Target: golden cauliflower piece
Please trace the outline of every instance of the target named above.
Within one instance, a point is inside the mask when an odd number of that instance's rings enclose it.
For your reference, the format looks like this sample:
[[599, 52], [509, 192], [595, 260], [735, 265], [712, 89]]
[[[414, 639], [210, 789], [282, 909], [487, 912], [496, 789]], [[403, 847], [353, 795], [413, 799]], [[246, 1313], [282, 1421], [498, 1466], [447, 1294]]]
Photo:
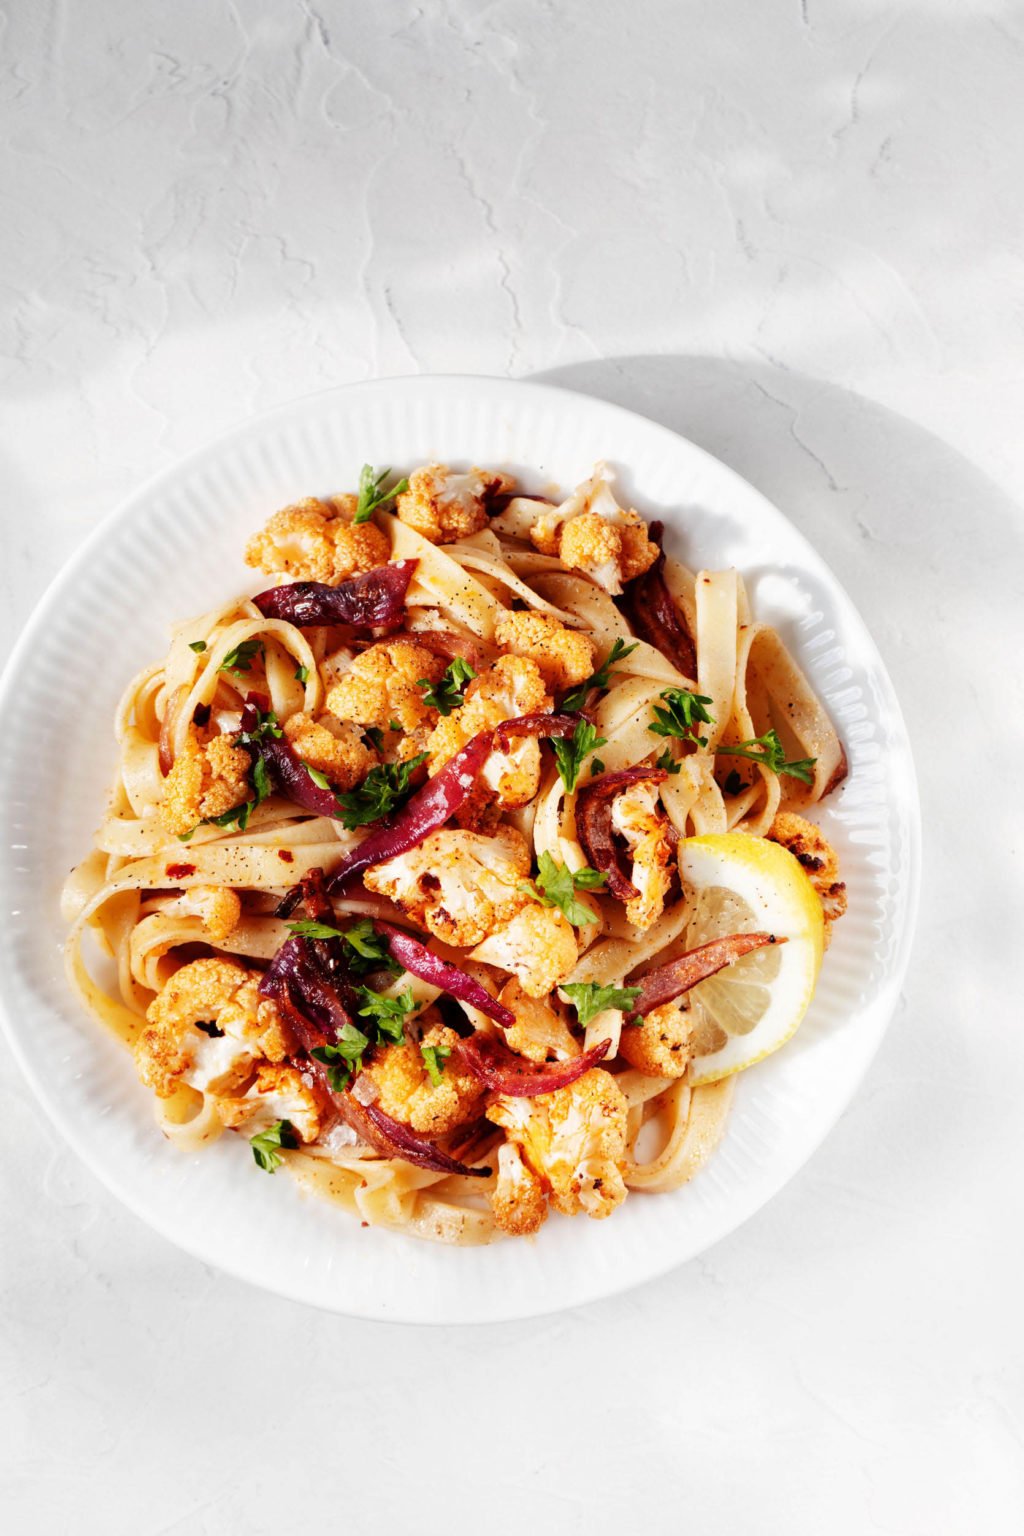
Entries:
[[437, 1086], [431, 1081], [419, 1045], [409, 1042], [380, 1047], [364, 1070], [378, 1090], [377, 1104], [384, 1113], [410, 1126], [414, 1131], [432, 1138], [441, 1138], [473, 1118], [478, 1110], [482, 1096], [481, 1085], [472, 1075], [460, 1069], [455, 1051], [459, 1038], [455, 1031], [439, 1023], [428, 1026], [422, 1037], [422, 1046], [446, 1047], [452, 1054], [439, 1065], [442, 1075]]
[[446, 544], [471, 536], [486, 526], [488, 521], [487, 502], [510, 491], [514, 483], [511, 477], [499, 472], [486, 471], [475, 467], [464, 473], [459, 473], [442, 464], [435, 463], [418, 469], [409, 477], [409, 489], [398, 498], [396, 506], [398, 518], [434, 544]]
[[798, 815], [784, 812], [776, 816], [766, 837], [785, 847], [799, 862], [807, 874], [822, 903], [826, 926], [826, 943], [830, 940], [832, 924], [847, 911], [846, 885], [839, 878], [839, 864], [837, 854], [818, 826]]
[[470, 957], [514, 974], [529, 998], [542, 998], [567, 979], [577, 963], [578, 951], [574, 929], [559, 910], [528, 902], [512, 920], [476, 945]]
[[619, 1053], [632, 1067], [649, 1076], [671, 1078], [684, 1076], [693, 1051], [692, 1018], [683, 998], [654, 1009], [637, 1025], [624, 1024], [619, 1045]]
[[580, 1053], [580, 1046], [563, 1019], [543, 999], [532, 997], [525, 992], [518, 979], [513, 978], [502, 988], [498, 1001], [511, 1010], [515, 1017], [515, 1023], [505, 1031], [505, 1042], [521, 1056], [537, 1062], [574, 1057]]
[[194, 886], [187, 890], [181, 900], [182, 907], [194, 910], [214, 940], [221, 941], [229, 937], [241, 920], [241, 902], [236, 892], [228, 886]]
[[[550, 712], [554, 704], [535, 661], [514, 656], [504, 656], [468, 685], [464, 704], [437, 722], [426, 746], [431, 755], [429, 769], [431, 777], [475, 735], [521, 715]], [[474, 811], [494, 797], [500, 807], [508, 809], [527, 804], [537, 792], [540, 782], [541, 764], [539, 743], [534, 737], [514, 741], [507, 752], [496, 750], [489, 753], [471, 801]]]
[[263, 529], [250, 540], [245, 553], [246, 563], [269, 574], [285, 573], [297, 580], [310, 580], [334, 585], [387, 563], [391, 554], [388, 537], [371, 521], [356, 526], [352, 521], [357, 505], [356, 496], [340, 496], [327, 499], [308, 498], [274, 513]]
[[336, 790], [345, 792], [361, 782], [378, 761], [376, 753], [364, 743], [359, 729], [349, 722], [339, 722], [330, 714], [317, 723], [309, 714], [301, 713], [293, 716], [284, 724], [284, 735], [302, 761], [323, 773]]
[[289, 1065], [261, 1065], [257, 1068], [255, 1080], [243, 1097], [218, 1100], [217, 1113], [227, 1127], [254, 1135], [284, 1120], [290, 1123], [303, 1143], [311, 1143], [317, 1139], [321, 1126], [319, 1106], [311, 1085], [296, 1067]]
[[506, 1141], [498, 1148], [498, 1164], [496, 1185], [490, 1198], [493, 1215], [498, 1228], [510, 1236], [530, 1235], [536, 1232], [547, 1218], [548, 1210], [545, 1188], [540, 1179], [523, 1160], [516, 1145]]
[[436, 684], [444, 673], [446, 664], [443, 658], [410, 640], [398, 639], [378, 642], [357, 656], [348, 670], [329, 690], [326, 697], [326, 708], [340, 720], [387, 730], [393, 719], [407, 734], [431, 725], [437, 720], [437, 711], [425, 704], [423, 688], [417, 685], [422, 678]]
[[168, 831], [179, 837], [189, 832], [202, 820], [221, 815], [246, 801], [252, 793], [249, 783], [251, 760], [248, 751], [236, 745], [237, 735], [214, 735], [204, 743], [195, 727], [191, 725], [183, 750], [177, 755], [164, 783], [164, 798], [160, 812], [161, 820]]
[[624, 838], [632, 858], [631, 879], [639, 894], [625, 903], [627, 919], [638, 928], [646, 931], [661, 914], [671, 881], [672, 846], [669, 840], [667, 819], [657, 810], [658, 784], [641, 781], [630, 786], [615, 798], [612, 809], [612, 827]]
[[569, 498], [557, 506], [517, 498], [502, 515], [494, 519], [494, 529], [521, 537], [526, 535], [542, 553], [558, 556], [566, 566], [582, 571], [612, 596], [622, 592], [622, 584], [645, 572], [657, 560], [658, 548], [647, 536], [646, 526], [637, 511], [620, 506], [611, 489], [609, 474], [604, 464], [597, 464], [593, 477], [579, 485]]
[[135, 1045], [135, 1059], [140, 1078], [162, 1098], [170, 1097], [181, 1082], [216, 1095], [236, 1091], [248, 1081], [257, 1058], [280, 1062], [289, 1048], [286, 1033], [272, 1004], [261, 1002], [258, 992], [259, 975], [225, 958], [202, 958], [183, 967], [171, 977], [147, 1009], [147, 1024]]
[[517, 1147], [524, 1161], [550, 1192], [551, 1202], [563, 1215], [585, 1213], [598, 1219], [609, 1215], [627, 1196], [623, 1175], [626, 1155], [627, 1101], [611, 1075], [600, 1068], [593, 1068], [571, 1085], [530, 1099], [499, 1096], [486, 1112], [488, 1118], [503, 1128], [509, 1141]]
[[597, 646], [587, 634], [567, 628], [554, 618], [529, 611], [514, 611], [502, 615], [497, 621], [495, 633], [496, 642], [505, 650], [517, 656], [528, 658], [536, 663], [546, 687], [554, 691], [565, 691], [582, 682], [593, 673]]
[[442, 830], [432, 834], [413, 850], [364, 871], [366, 889], [390, 897], [415, 921], [441, 940], [458, 947], [470, 947], [507, 921], [530, 899], [519, 887], [529, 876], [530, 856], [524, 837], [513, 828], [501, 828], [494, 837], [463, 830]]

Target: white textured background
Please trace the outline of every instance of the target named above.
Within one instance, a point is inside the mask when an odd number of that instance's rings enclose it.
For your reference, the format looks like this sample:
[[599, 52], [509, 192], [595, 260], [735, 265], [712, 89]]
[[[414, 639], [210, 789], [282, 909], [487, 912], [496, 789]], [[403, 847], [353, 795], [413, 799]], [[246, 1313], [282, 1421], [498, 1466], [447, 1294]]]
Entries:
[[750, 1225], [685, 1270], [623, 1298], [548, 1320], [479, 1330], [418, 1332], [321, 1316], [244, 1288], [179, 1255], [118, 1207], [51, 1137], [4, 1056], [0, 1174], [0, 1525], [14, 1533], [230, 1536], [330, 1527], [362, 1532], [702, 1532], [706, 1536], [933, 1536], [1024, 1527], [1024, 1038], [1006, 957], [1019, 942], [1022, 550], [1024, 10], [1002, 0], [466, 0], [360, 3], [224, 0], [15, 0], [0, 10], [0, 366], [0, 646], [5, 650], [47, 581], [100, 515], [144, 477], [252, 412], [328, 384], [390, 373], [455, 370], [545, 376], [638, 408], [709, 447], [775, 499], [832, 562], [874, 631], [904, 702], [922, 780], [928, 855], [919, 941], [901, 1012], [859, 1098], [808, 1169]]

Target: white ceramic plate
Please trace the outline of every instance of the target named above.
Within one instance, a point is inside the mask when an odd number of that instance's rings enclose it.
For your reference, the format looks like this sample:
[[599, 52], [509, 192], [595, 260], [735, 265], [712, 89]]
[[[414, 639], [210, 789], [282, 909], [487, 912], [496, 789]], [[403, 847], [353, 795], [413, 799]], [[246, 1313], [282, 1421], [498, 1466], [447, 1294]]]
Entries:
[[[0, 845], [10, 851], [0, 874], [0, 975], [6, 1027], [15, 1055], [56, 1126], [113, 1192], [167, 1238], [209, 1263], [276, 1292], [350, 1315], [417, 1322], [480, 1322], [545, 1313], [608, 1295], [658, 1275], [704, 1250], [755, 1212], [799, 1169], [841, 1114], [873, 1056], [893, 1010], [908, 957], [918, 884], [919, 812], [910, 750], [894, 691], [866, 628], [830, 571], [779, 511], [728, 468], [675, 434], [616, 406], [545, 386], [476, 378], [440, 377], [383, 381], [334, 390], [293, 404], [253, 422], [151, 482], [99, 527], [46, 594], [11, 660], [0, 688], [3, 719], [17, 722], [0, 759]], [[66, 871], [88, 850], [115, 760], [110, 724], [123, 685], [136, 670], [164, 653], [168, 624], [260, 582], [241, 562], [246, 537], [274, 508], [303, 496], [352, 488], [363, 461], [405, 467], [433, 459], [509, 467], [533, 487], [575, 485], [600, 457], [616, 466], [626, 497], [667, 524], [669, 546], [695, 568], [737, 565], [748, 582], [756, 614], [780, 627], [831, 710], [846, 744], [852, 772], [822, 818], [840, 853], [851, 905], [826, 959], [814, 1003], [795, 1040], [742, 1078], [724, 1145], [693, 1183], [672, 1196], [632, 1196], [608, 1222], [552, 1217], [535, 1241], [507, 1241], [482, 1249], [449, 1249], [362, 1227], [338, 1208], [301, 1195], [292, 1180], [259, 1175], [244, 1139], [228, 1136], [199, 1155], [184, 1155], [160, 1137], [127, 1053], [80, 1013], [64, 987], [58, 895]]]

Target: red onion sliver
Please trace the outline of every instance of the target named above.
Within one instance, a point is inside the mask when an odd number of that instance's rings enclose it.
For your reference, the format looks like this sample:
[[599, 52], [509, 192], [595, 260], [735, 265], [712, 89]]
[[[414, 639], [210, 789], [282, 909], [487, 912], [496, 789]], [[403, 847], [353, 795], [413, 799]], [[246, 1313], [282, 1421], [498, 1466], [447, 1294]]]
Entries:
[[640, 993], [633, 1006], [630, 1017], [643, 1017], [657, 1007], [672, 1001], [702, 981], [724, 969], [742, 956], [766, 945], [786, 943], [785, 938], [761, 932], [721, 937], [691, 951], [639, 979]]
[[495, 1000], [479, 982], [465, 972], [433, 953], [417, 939], [388, 923], [379, 920], [374, 922], [374, 929], [386, 939], [391, 955], [407, 971], [482, 1012], [505, 1029], [515, 1024], [515, 1015], [506, 1007]]
[[612, 821], [612, 802], [619, 793], [638, 782], [660, 783], [668, 777], [666, 770], [654, 768], [636, 768], [609, 774], [587, 783], [578, 791], [575, 814], [577, 835], [590, 866], [607, 875], [607, 890], [619, 900], [628, 901], [640, 894], [632, 883], [626, 861], [627, 856], [615, 840]]
[[666, 585], [663, 572], [665, 560], [664, 551], [660, 549], [663, 533], [663, 523], [653, 521], [649, 528], [650, 537], [659, 545], [659, 556], [647, 572], [629, 583], [619, 605], [625, 611], [635, 633], [659, 650], [687, 679], [697, 680], [697, 661], [693, 639]]
[[501, 1039], [478, 1035], [460, 1041], [455, 1050], [469, 1072], [478, 1078], [490, 1091], [513, 1097], [528, 1097], [555, 1091], [574, 1082], [604, 1058], [611, 1044], [607, 1038], [578, 1056], [565, 1061], [542, 1063], [532, 1062], [517, 1055]]
[[492, 1171], [490, 1167], [471, 1167], [450, 1156], [426, 1138], [417, 1134], [408, 1126], [390, 1117], [375, 1104], [361, 1105], [350, 1092], [334, 1096], [339, 1111], [354, 1130], [385, 1156], [394, 1157], [435, 1172], [473, 1177], [489, 1177]]
[[577, 727], [585, 717], [580, 713], [538, 714], [522, 716], [504, 722], [497, 727], [496, 735], [497, 743], [502, 750], [508, 750], [511, 738], [520, 737], [566, 738], [573, 736]]
[[257, 750], [264, 760], [277, 786], [284, 795], [294, 803], [316, 815], [335, 817], [338, 813], [338, 801], [333, 791], [324, 788], [314, 782], [305, 766], [287, 740], [280, 738], [260, 741]]
[[448, 660], [458, 657], [466, 661], [478, 672], [488, 666], [490, 657], [483, 644], [471, 637], [444, 630], [403, 631], [403, 637]]
[[346, 624], [361, 628], [376, 628], [398, 625], [404, 612], [405, 597], [417, 560], [409, 559], [388, 564], [356, 576], [336, 586], [306, 581], [284, 584], [257, 594], [252, 600], [264, 616], [284, 620], [298, 626]]
[[423, 842], [429, 834], [445, 824], [469, 795], [493, 745], [493, 732], [487, 731], [475, 736], [431, 779], [417, 791], [393, 818], [377, 827], [339, 864], [331, 876], [327, 888], [332, 894], [364, 870], [398, 856]]

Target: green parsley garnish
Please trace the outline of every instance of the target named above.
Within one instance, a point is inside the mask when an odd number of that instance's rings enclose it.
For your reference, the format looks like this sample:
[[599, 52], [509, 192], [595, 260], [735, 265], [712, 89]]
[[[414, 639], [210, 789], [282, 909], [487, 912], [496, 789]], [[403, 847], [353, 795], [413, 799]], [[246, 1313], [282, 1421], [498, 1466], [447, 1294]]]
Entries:
[[198, 641], [190, 642], [189, 647], [193, 652], [200, 653], [204, 652], [207, 648], [207, 642], [200, 640]]
[[328, 924], [311, 919], [305, 919], [287, 924], [290, 931], [297, 936], [316, 939], [346, 938], [343, 931]]
[[561, 990], [568, 994], [576, 1009], [580, 1025], [585, 1026], [598, 1014], [608, 1008], [627, 1009], [641, 992], [640, 987], [628, 987], [602, 986], [596, 983], [578, 983], [564, 985]]
[[248, 673], [251, 669], [254, 659], [263, 652], [262, 642], [255, 638], [242, 642], [228, 653], [218, 670], [234, 674]]
[[408, 988], [397, 996], [392, 998], [365, 986], [359, 986], [358, 991], [359, 1000], [366, 1005], [359, 1009], [359, 1018], [368, 1018], [375, 1024], [378, 1035], [394, 1043], [401, 1043], [404, 1037], [404, 1018], [416, 1007], [412, 991]]
[[661, 769], [665, 770], [670, 774], [677, 774], [681, 772], [681, 763], [676, 760], [673, 756], [670, 747], [666, 747], [656, 761], [656, 766]]
[[317, 787], [327, 791], [333, 793], [332, 787], [324, 773], [303, 760], [300, 760], [310, 778]]
[[370, 465], [363, 464], [360, 474], [358, 501], [353, 523], [357, 525], [368, 521], [375, 511], [381, 508], [394, 498], [408, 490], [408, 480], [404, 478], [390, 490], [383, 490], [383, 483], [391, 471], [388, 467], [376, 473]]
[[637, 647], [638, 641], [628, 645], [619, 636], [615, 641], [604, 663], [587, 679], [563, 698], [560, 708], [564, 711], [572, 712], [582, 708], [590, 691], [597, 688], [604, 689], [608, 687], [610, 670], [614, 663], [631, 654]]
[[436, 1087], [440, 1085], [444, 1070], [444, 1065], [451, 1054], [451, 1047], [443, 1044], [435, 1045], [421, 1045], [420, 1050], [423, 1061], [432, 1084]]
[[280, 739], [283, 733], [274, 711], [262, 711], [256, 708], [257, 723], [253, 731], [244, 731], [240, 733], [239, 742], [245, 746], [253, 746], [269, 738]]
[[564, 864], [558, 862], [546, 851], [539, 855], [539, 871], [536, 881], [537, 891], [532, 885], [524, 884], [520, 886], [543, 905], [558, 908], [576, 928], [598, 921], [591, 909], [576, 899], [575, 891], [597, 888], [605, 884], [606, 875], [587, 866], [573, 872]]
[[660, 698], [667, 703], [668, 708], [654, 707], [655, 722], [647, 726], [650, 732], [663, 737], [675, 737], [696, 741], [702, 746], [707, 746], [707, 738], [696, 735], [696, 728], [699, 723], [714, 724], [713, 718], [707, 713], [705, 706], [713, 701], [710, 697], [692, 693], [684, 688], [662, 690]]
[[299, 665], [292, 676], [303, 684], [307, 683], [309, 676], [309, 668], [304, 665]]
[[279, 1120], [265, 1130], [250, 1138], [250, 1143], [256, 1163], [263, 1170], [269, 1173], [274, 1173], [283, 1161], [277, 1148], [294, 1148], [298, 1143], [298, 1139], [290, 1120]]
[[394, 719], [392, 719], [389, 723], [388, 729], [394, 732], [399, 732], [402, 728], [400, 722]]
[[735, 745], [719, 745], [716, 750], [720, 754], [742, 757], [764, 765], [777, 775], [787, 774], [809, 785], [813, 780], [813, 769], [816, 763], [816, 758], [786, 761], [785, 750], [775, 729], [769, 729], [763, 735]]
[[723, 788], [725, 793], [731, 795], [738, 795], [747, 787], [746, 782], [738, 770], [732, 769], [724, 781]]
[[411, 791], [410, 778], [413, 771], [426, 760], [428, 754], [422, 753], [402, 763], [381, 764], [373, 768], [362, 782], [353, 790], [338, 796], [342, 824], [349, 830], [378, 821], [399, 806]]
[[551, 741], [560, 775], [567, 792], [571, 793], [575, 788], [584, 758], [596, 749], [605, 744], [607, 739], [598, 736], [596, 728], [586, 720], [578, 722], [571, 740], [555, 739]]
[[447, 668], [441, 679], [436, 685], [432, 685], [428, 679], [422, 678], [417, 681], [417, 686], [425, 689], [424, 701], [428, 706], [436, 708], [442, 716], [447, 716], [464, 702], [462, 691], [467, 683], [477, 676], [475, 669], [461, 657], [455, 657]]
[[392, 960], [385, 938], [376, 932], [371, 918], [359, 919], [340, 935], [353, 953], [349, 958], [349, 968], [354, 974], [361, 975], [373, 970], [389, 969], [397, 973], [403, 969]]
[[600, 758], [594, 757], [591, 764], [591, 777], [596, 775], [605, 771], [605, 764]]
[[222, 829], [243, 832], [247, 827], [252, 811], [257, 803], [255, 799], [251, 799], [217, 816], [204, 819], [205, 824], [212, 825]]
[[313, 1048], [310, 1053], [312, 1057], [328, 1067], [328, 1076], [331, 1088], [338, 1092], [344, 1091], [351, 1079], [362, 1068], [362, 1054], [370, 1044], [369, 1037], [354, 1025], [347, 1023], [340, 1029], [336, 1042]]

